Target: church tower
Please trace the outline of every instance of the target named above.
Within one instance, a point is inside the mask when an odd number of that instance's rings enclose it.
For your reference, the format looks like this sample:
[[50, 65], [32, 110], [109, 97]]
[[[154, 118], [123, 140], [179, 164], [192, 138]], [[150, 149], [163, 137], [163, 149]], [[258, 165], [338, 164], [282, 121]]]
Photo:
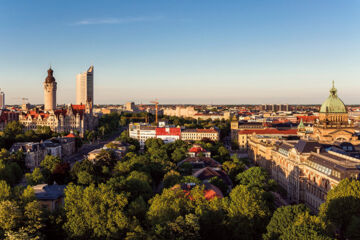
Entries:
[[50, 66], [48, 71], [48, 75], [44, 83], [44, 111], [48, 111], [55, 110], [56, 108], [56, 98], [57, 84], [53, 75], [53, 71]]

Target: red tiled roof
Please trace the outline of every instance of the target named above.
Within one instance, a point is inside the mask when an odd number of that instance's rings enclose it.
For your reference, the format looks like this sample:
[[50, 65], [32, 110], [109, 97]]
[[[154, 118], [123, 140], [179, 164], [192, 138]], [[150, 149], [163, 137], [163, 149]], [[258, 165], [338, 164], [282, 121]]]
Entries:
[[26, 113], [26, 117], [31, 116], [31, 118], [38, 118], [39, 115], [42, 119], [50, 117], [49, 116], [49, 114], [41, 112], [40, 113], [35, 111], [29, 111], [27, 115]]
[[66, 136], [64, 137], [69, 138], [75, 138], [77, 137], [73, 134], [71, 133]]
[[85, 105], [71, 105], [72, 109], [75, 110], [85, 110]]
[[244, 130], [240, 130], [239, 129], [238, 134], [247, 134], [249, 135], [254, 133], [258, 135], [295, 135], [297, 134], [297, 129], [279, 130], [280, 129], [270, 128], [268, 129], [258, 129]]
[[189, 152], [199, 153], [200, 152], [206, 152], [206, 150], [201, 147], [194, 147], [190, 148]]
[[180, 136], [181, 134], [181, 130], [182, 129], [173, 127], [169, 128], [164, 127], [162, 128], [156, 128], [156, 134], [157, 136], [162, 135], [171, 135]]
[[297, 121], [298, 119], [299, 123], [302, 118], [303, 122], [315, 122], [317, 118], [318, 119], [319, 117], [317, 116], [297, 116]]

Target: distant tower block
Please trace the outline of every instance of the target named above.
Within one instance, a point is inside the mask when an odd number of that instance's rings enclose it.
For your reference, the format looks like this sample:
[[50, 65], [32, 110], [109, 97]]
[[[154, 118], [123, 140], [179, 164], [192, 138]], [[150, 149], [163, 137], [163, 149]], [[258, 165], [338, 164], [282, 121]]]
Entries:
[[0, 90], [0, 110], [5, 109], [5, 93], [1, 91], [1, 88]]
[[44, 86], [44, 110], [47, 111], [55, 110], [56, 108], [56, 98], [57, 84], [53, 75], [53, 71], [50, 67], [49, 69], [47, 78], [45, 79]]
[[88, 70], [85, 72], [81, 73], [76, 76], [76, 102], [78, 105], [83, 104], [85, 105], [88, 102], [90, 102], [92, 107], [94, 103], [94, 66], [90, 66]]

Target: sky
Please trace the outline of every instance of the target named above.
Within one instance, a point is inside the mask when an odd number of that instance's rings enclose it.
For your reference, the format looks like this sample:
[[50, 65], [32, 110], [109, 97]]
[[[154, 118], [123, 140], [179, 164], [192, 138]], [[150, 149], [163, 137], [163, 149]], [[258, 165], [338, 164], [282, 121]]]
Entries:
[[6, 94], [7, 104], [19, 104], [24, 96], [32, 103], [43, 103], [43, 84], [50, 64], [58, 85], [57, 103], [75, 103], [76, 74], [86, 71], [90, 65], [94, 65], [95, 104], [122, 104], [128, 101], [145, 104], [157, 98], [161, 103], [176, 104], [254, 104], [277, 103], [300, 104], [321, 104], [327, 97], [333, 79], [341, 99], [347, 104], [360, 104], [360, 1], [356, 0], [232, 0], [105, 0], [99, 1], [85, 0], [0, 0], [0, 87]]

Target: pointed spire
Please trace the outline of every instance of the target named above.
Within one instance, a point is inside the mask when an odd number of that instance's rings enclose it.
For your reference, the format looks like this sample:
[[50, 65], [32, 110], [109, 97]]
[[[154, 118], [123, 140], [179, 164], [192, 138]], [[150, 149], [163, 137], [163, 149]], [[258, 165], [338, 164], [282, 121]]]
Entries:
[[53, 71], [51, 67], [51, 64], [50, 67], [47, 72], [48, 72], [48, 75], [45, 81], [46, 83], [50, 83], [55, 82], [55, 78], [53, 76]]
[[336, 90], [334, 83], [334, 79], [332, 82], [332, 88], [330, 90], [331, 95], [333, 96], [337, 96], [337, 88]]
[[301, 120], [298, 126], [298, 130], [304, 130], [305, 128], [305, 126], [303, 122], [303, 121], [302, 117]]

